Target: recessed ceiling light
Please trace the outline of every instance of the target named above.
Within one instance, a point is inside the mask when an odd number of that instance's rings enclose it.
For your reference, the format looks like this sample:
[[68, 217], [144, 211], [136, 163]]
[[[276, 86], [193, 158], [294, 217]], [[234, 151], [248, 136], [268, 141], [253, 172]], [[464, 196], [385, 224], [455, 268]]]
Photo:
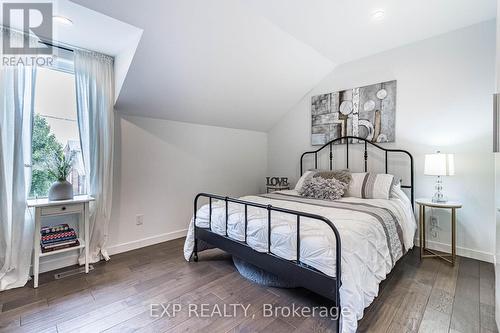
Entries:
[[56, 15], [53, 16], [53, 21], [66, 25], [70, 26], [73, 25], [73, 21], [70, 19], [64, 16]]
[[381, 9], [379, 9], [372, 12], [372, 19], [376, 21], [378, 21], [382, 20], [385, 16], [385, 11]]

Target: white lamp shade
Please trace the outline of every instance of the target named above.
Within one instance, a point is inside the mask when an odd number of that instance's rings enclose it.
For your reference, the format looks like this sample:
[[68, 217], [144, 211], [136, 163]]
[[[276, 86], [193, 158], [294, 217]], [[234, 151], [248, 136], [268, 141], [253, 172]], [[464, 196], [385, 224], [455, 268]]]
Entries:
[[424, 174], [434, 176], [451, 176], [455, 174], [454, 161], [454, 154], [445, 154], [438, 153], [434, 154], [425, 154], [425, 163]]

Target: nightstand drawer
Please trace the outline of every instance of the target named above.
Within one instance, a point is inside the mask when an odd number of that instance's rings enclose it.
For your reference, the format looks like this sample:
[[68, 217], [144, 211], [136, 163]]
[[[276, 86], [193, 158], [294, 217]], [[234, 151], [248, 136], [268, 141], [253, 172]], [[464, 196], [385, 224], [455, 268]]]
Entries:
[[83, 209], [83, 205], [81, 204], [70, 204], [66, 205], [59, 205], [55, 206], [43, 207], [41, 210], [41, 214], [42, 216], [55, 215], [66, 214], [79, 213], [84, 210]]

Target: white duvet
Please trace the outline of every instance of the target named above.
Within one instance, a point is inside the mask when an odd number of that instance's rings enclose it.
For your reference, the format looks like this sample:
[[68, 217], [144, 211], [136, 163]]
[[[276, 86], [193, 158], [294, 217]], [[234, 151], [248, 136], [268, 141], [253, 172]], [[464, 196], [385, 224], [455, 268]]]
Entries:
[[[341, 321], [341, 332], [355, 332], [357, 328], [357, 321], [362, 318], [364, 310], [378, 294], [379, 284], [391, 270], [394, 263], [392, 259], [384, 227], [369, 213], [314, 205], [284, 200], [278, 200], [255, 196], [247, 196], [240, 199], [320, 215], [332, 221], [338, 230], [341, 238], [342, 254], [341, 262], [342, 282], [340, 297], [343, 314]], [[300, 235], [301, 242], [300, 261], [315, 268], [328, 275], [335, 276], [335, 237], [331, 229], [323, 222], [302, 217]], [[416, 225], [412, 207], [409, 199], [401, 189], [393, 188], [390, 200], [376, 199], [341, 198], [338, 202], [367, 204], [389, 210], [399, 223], [405, 250], [412, 248]], [[296, 217], [289, 214], [272, 212], [271, 253], [289, 260], [296, 260]], [[257, 251], [267, 252], [267, 210], [248, 207], [248, 219], [247, 244]], [[229, 203], [228, 218], [228, 237], [244, 242], [244, 209], [242, 205]], [[220, 235], [225, 235], [225, 203], [213, 201], [211, 230]], [[184, 248], [184, 258], [188, 261], [193, 251], [194, 241], [193, 220], [191, 221]], [[206, 204], [197, 211], [196, 226], [208, 228], [209, 208]], [[295, 190], [279, 192], [285, 195], [298, 195]]]

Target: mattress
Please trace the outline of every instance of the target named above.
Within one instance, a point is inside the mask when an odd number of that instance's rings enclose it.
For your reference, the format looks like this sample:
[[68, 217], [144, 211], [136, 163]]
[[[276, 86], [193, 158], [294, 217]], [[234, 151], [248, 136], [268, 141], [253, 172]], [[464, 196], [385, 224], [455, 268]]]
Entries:
[[[409, 199], [401, 189], [395, 187], [391, 194], [391, 199], [363, 199], [348, 197], [333, 201], [302, 198], [295, 190], [277, 192], [256, 196], [246, 196], [239, 199], [319, 215], [331, 220], [339, 232], [341, 239], [342, 256], [341, 260], [342, 284], [340, 291], [341, 305], [343, 309], [341, 322], [342, 332], [356, 332], [357, 321], [362, 318], [364, 310], [378, 294], [379, 285], [406, 251], [412, 247], [416, 226], [413, 210]], [[335, 276], [336, 263], [335, 236], [330, 227], [324, 222], [302, 217], [301, 221], [300, 238], [300, 261], [330, 276]], [[296, 216], [278, 212], [272, 212], [271, 223], [271, 252], [285, 259], [296, 260]], [[268, 213], [266, 209], [248, 207], [247, 245], [260, 252], [267, 252], [268, 224]], [[244, 242], [244, 206], [239, 204], [228, 203], [228, 237]], [[213, 233], [225, 235], [226, 229], [226, 218], [225, 203], [213, 201], [211, 227]], [[196, 221], [198, 227], [209, 228], [209, 208], [206, 204], [198, 210]], [[188, 261], [192, 253], [194, 242], [193, 220], [192, 219], [184, 247], [184, 256]]]

